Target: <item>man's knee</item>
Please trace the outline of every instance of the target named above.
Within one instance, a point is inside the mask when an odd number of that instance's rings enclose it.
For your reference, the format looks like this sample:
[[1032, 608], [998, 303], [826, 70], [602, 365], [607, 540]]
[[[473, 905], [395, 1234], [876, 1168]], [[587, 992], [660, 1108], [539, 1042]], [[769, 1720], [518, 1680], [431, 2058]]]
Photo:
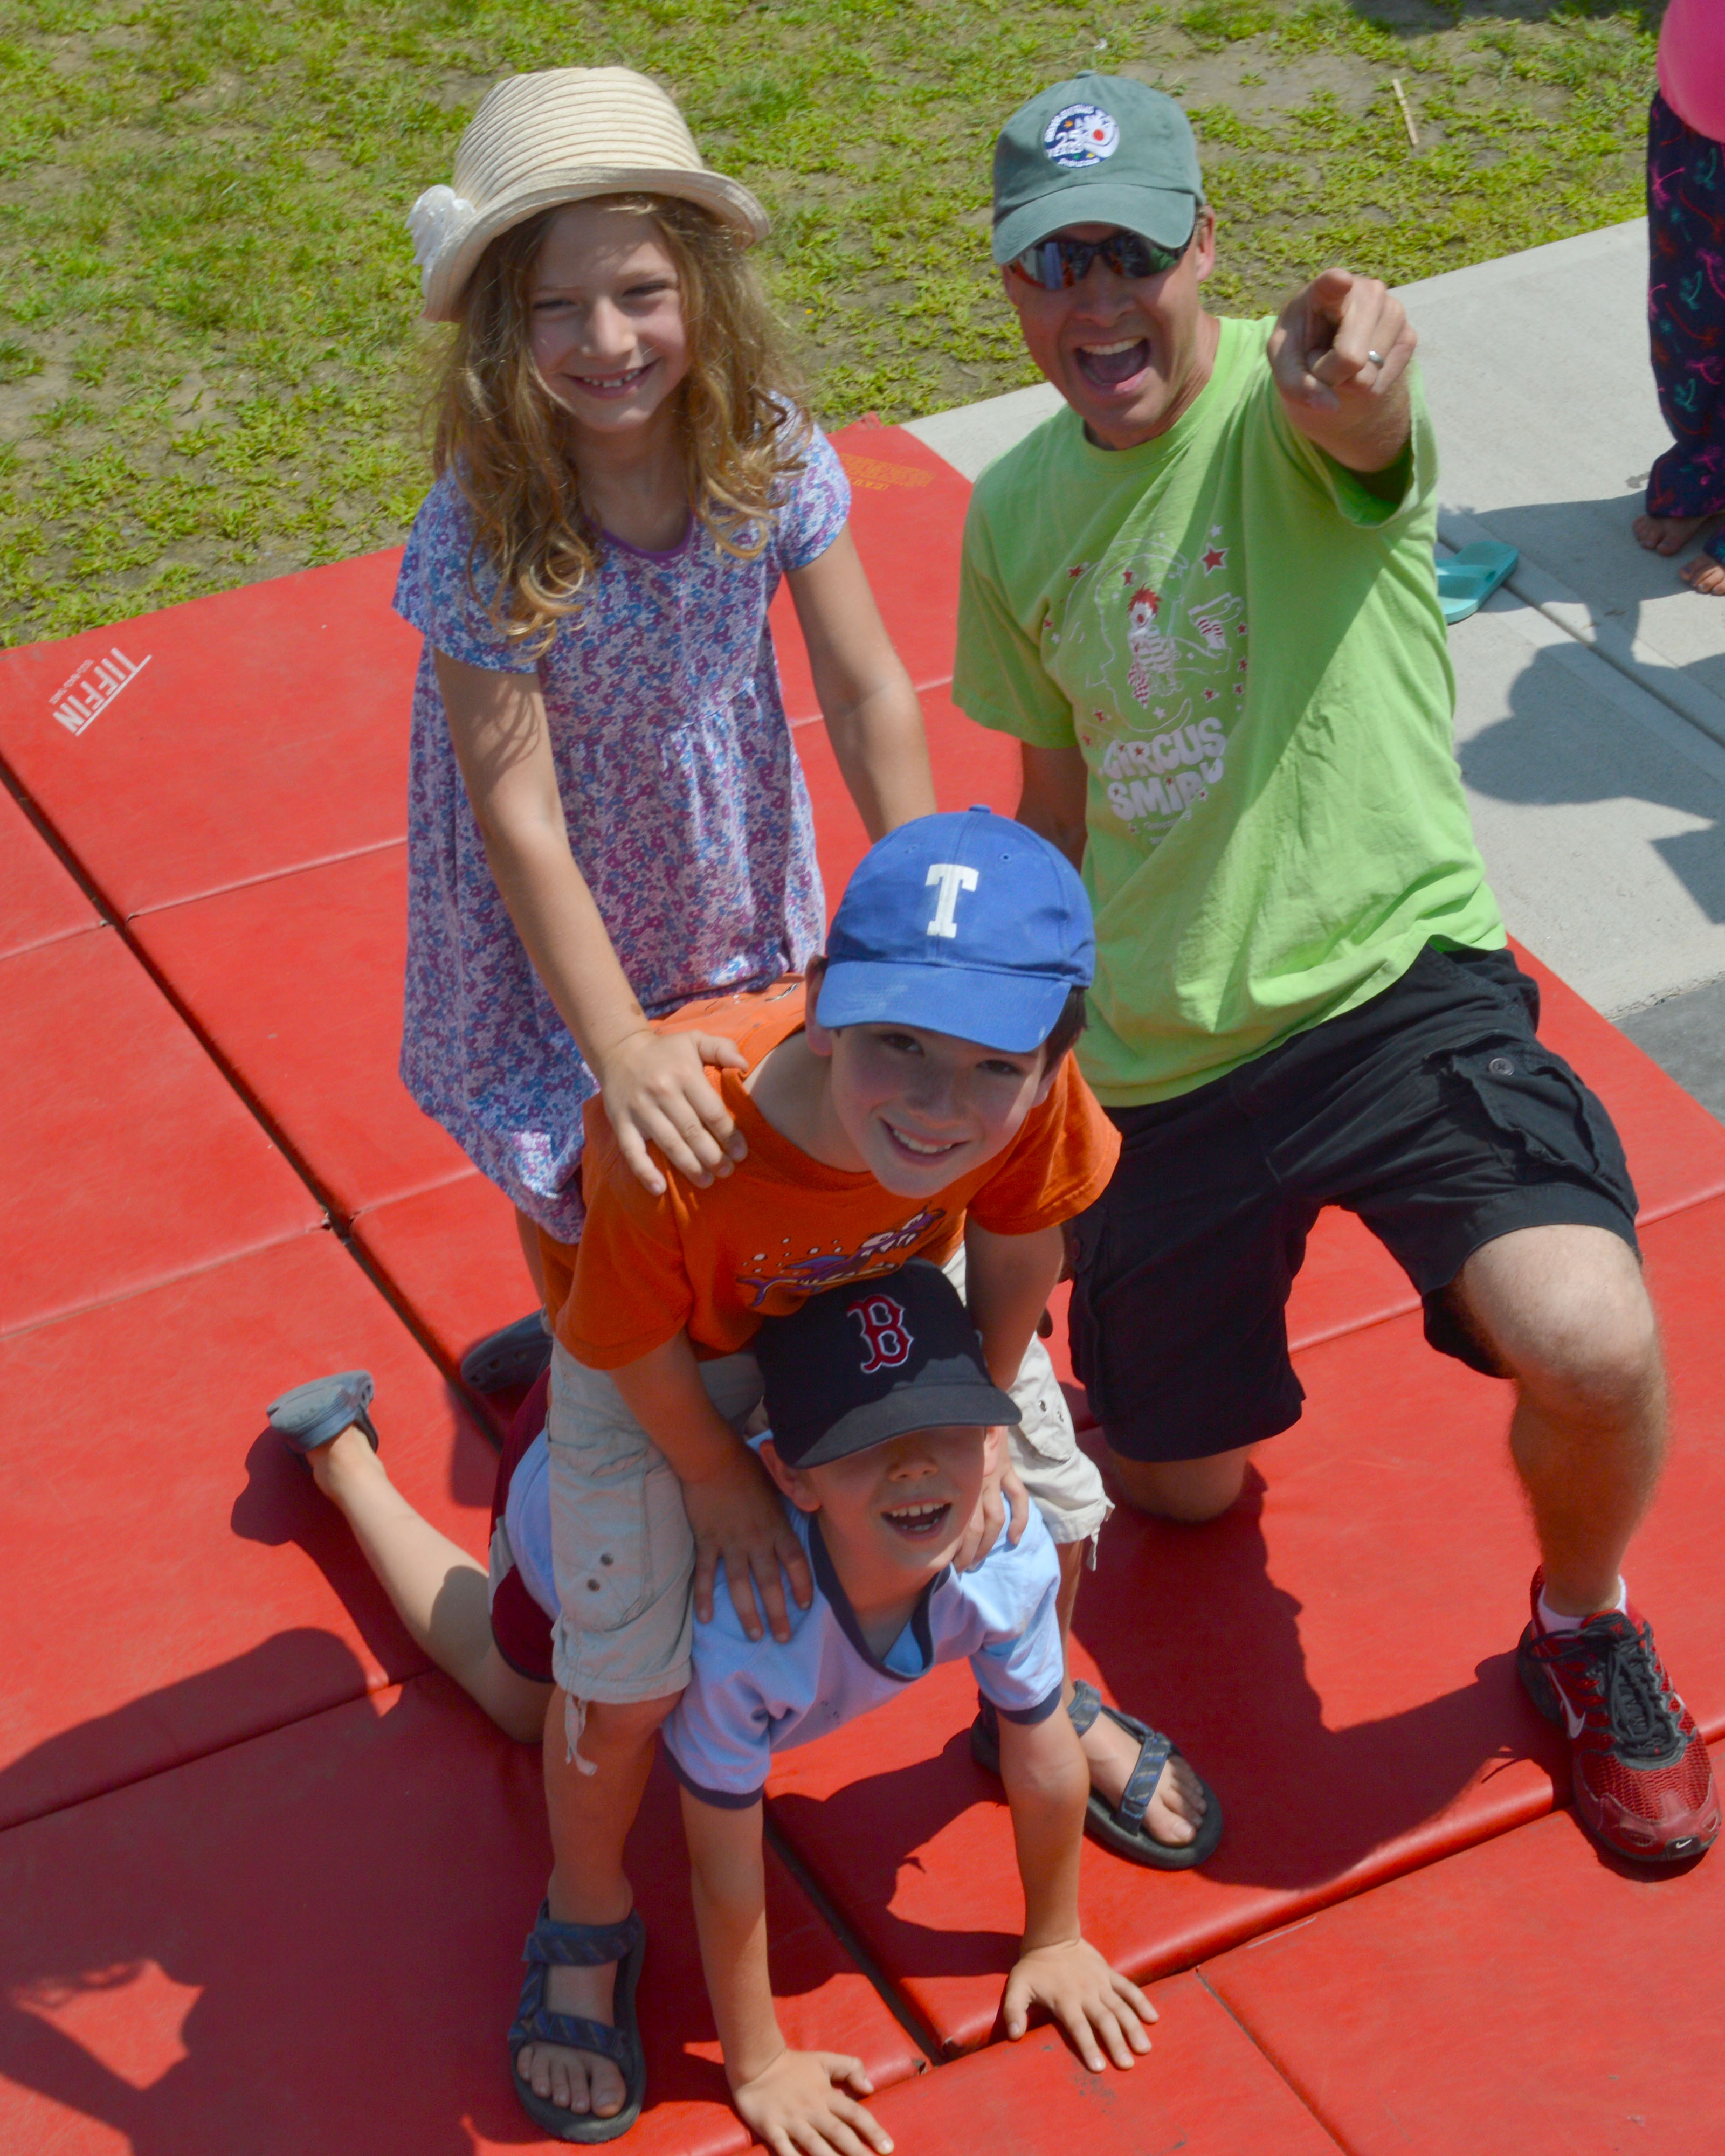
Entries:
[[1126, 1501], [1136, 1509], [1158, 1517], [1186, 1524], [1199, 1524], [1218, 1517], [1232, 1507], [1240, 1496], [1251, 1448], [1247, 1447], [1199, 1459], [1151, 1463], [1130, 1460], [1110, 1450], [1110, 1470]]
[[1635, 1255], [1627, 1245], [1601, 1229], [1533, 1229], [1486, 1246], [1471, 1260], [1459, 1283], [1473, 1320], [1507, 1372], [1533, 1400], [1552, 1414], [1609, 1423], [1634, 1419], [1656, 1404], [1662, 1393], [1663, 1373], [1656, 1321]]

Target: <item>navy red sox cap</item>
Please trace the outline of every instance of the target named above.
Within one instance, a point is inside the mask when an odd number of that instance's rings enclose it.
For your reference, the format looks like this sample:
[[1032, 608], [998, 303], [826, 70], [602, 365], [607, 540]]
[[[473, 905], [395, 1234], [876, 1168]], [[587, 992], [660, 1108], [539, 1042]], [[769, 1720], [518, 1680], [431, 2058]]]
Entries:
[[962, 1298], [943, 1272], [927, 1260], [916, 1260], [893, 1273], [814, 1295], [788, 1317], [766, 1320], [751, 1345], [762, 1366], [771, 1435], [781, 1459], [792, 1468], [824, 1465], [913, 1431], [934, 1427], [1016, 1425], [1022, 1419], [1014, 1401], [989, 1376], [978, 1336]]

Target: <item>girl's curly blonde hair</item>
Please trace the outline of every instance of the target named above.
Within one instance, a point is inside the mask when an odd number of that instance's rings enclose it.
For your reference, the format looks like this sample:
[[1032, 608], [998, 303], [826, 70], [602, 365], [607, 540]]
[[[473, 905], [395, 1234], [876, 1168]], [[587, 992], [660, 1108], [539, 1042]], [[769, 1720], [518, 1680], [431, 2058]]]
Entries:
[[[555, 207], [500, 235], [485, 250], [466, 286], [459, 318], [432, 398], [434, 471], [453, 471], [475, 518], [469, 579], [482, 557], [498, 575], [489, 612], [501, 634], [542, 653], [598, 567], [600, 536], [583, 508], [563, 411], [546, 389], [532, 359], [530, 340], [532, 270]], [[769, 303], [738, 235], [696, 204], [673, 198], [630, 195], [602, 198], [655, 224], [678, 273], [691, 357], [689, 372], [675, 393], [690, 506], [719, 547], [741, 559], [755, 559], [768, 543], [768, 517], [786, 476], [800, 470], [809, 426]]]

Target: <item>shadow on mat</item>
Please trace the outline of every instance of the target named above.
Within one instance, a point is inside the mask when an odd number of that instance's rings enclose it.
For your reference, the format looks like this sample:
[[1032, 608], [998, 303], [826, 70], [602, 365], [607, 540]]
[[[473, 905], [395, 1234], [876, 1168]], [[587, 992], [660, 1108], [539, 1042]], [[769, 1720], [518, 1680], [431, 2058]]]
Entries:
[[[0, 1839], [0, 2143], [16, 2149], [86, 2146], [72, 2112], [129, 2143], [134, 2156], [470, 2155], [475, 2142], [515, 2145], [540, 2139], [512, 2098], [503, 2041], [521, 1981], [520, 1946], [543, 1892], [549, 1859], [536, 1752], [507, 1742], [439, 1675], [382, 1699], [365, 1698], [20, 1827]], [[716, 2045], [690, 1923], [675, 1789], [662, 1773], [651, 1786], [629, 1856], [652, 1941], [643, 1998], [655, 2111], [670, 2110], [654, 2142], [650, 2112], [636, 2138], [694, 2151], [735, 2136], [721, 2069], [685, 2047]], [[196, 1729], [235, 1685], [268, 1691], [284, 1672], [326, 1662], [326, 1682], [362, 1681], [351, 1650], [331, 1635], [294, 1633], [39, 1746], [18, 1767], [52, 1779], [57, 1747], [133, 1748], [132, 1722]], [[780, 1996], [818, 1989], [833, 1974], [831, 1946], [775, 1886], [787, 1952], [774, 1958]]]
[[[1169, 1731], [1219, 1794], [1229, 1825], [1203, 1876], [1211, 1884], [1301, 1892], [1340, 1879], [1381, 1849], [1430, 1825], [1471, 1786], [1530, 1756], [1558, 1765], [1561, 1747], [1542, 1743], [1543, 1727], [1520, 1695], [1509, 1650], [1476, 1664], [1474, 1681], [1393, 1713], [1333, 1727], [1309, 1675], [1299, 1627], [1301, 1604], [1272, 1579], [1262, 1522], [1265, 1483], [1252, 1470], [1243, 1499], [1230, 1516], [1198, 1529], [1171, 1527], [1120, 1509], [1102, 1539], [1101, 1569], [1081, 1595], [1075, 1628], [1111, 1696]], [[1358, 1620], [1363, 1657], [1394, 1653], [1395, 1625], [1372, 1608], [1362, 1608]], [[1155, 1582], [1153, 1635], [1106, 1620], [1139, 1601], [1147, 1583]]]

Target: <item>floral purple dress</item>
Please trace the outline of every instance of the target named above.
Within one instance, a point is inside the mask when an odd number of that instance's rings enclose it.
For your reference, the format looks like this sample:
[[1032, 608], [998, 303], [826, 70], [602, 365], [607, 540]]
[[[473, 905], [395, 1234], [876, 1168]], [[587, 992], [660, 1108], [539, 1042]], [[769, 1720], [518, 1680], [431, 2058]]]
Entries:
[[471, 517], [451, 475], [439, 480], [414, 521], [394, 598], [396, 610], [425, 637], [413, 706], [408, 820], [408, 939], [401, 1075], [412, 1095], [516, 1205], [564, 1241], [579, 1236], [582, 1107], [598, 1086], [535, 972], [495, 886], [455, 758], [434, 667], [434, 650], [480, 668], [539, 673], [571, 844], [631, 986], [650, 1016], [706, 996], [768, 983], [819, 949], [825, 918], [809, 802], [786, 718], [766, 613], [782, 574], [807, 566], [834, 542], [849, 516], [849, 486], [834, 452], [817, 430], [755, 562], [726, 556], [694, 520], [681, 547], [654, 555], [607, 537], [598, 576], [537, 665], [495, 631], [485, 610], [492, 585], [481, 562], [468, 587]]

